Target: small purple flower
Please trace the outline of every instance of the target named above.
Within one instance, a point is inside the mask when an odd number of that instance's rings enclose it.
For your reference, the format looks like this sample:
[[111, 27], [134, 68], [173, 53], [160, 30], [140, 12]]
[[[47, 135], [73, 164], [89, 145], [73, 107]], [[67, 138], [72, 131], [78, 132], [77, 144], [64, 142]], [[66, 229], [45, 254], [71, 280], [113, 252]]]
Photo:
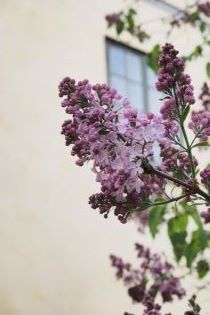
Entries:
[[200, 1], [198, 5], [199, 10], [205, 15], [208, 17], [210, 17], [210, 2], [208, 1]]
[[113, 25], [118, 23], [120, 20], [120, 18], [122, 14], [122, 12], [118, 12], [120, 13], [114, 13], [106, 15], [105, 18], [108, 23], [108, 25], [109, 27]]
[[110, 256], [112, 265], [116, 270], [116, 277], [121, 279], [128, 288], [128, 294], [134, 302], [138, 302], [139, 303], [143, 301], [147, 306], [147, 310], [150, 306], [152, 311], [154, 308], [154, 304], [157, 310], [158, 309], [157, 305], [153, 303], [155, 299], [159, 293], [162, 298], [163, 302], [172, 301], [175, 295], [176, 297], [181, 298], [185, 295], [185, 291], [181, 285], [180, 280], [173, 275], [174, 268], [168, 261], [163, 259], [157, 254], [151, 252], [149, 248], [147, 248], [142, 245], [137, 243], [135, 247], [140, 264], [139, 264], [138, 268], [134, 268], [130, 263], [126, 263], [120, 258], [113, 255]]
[[204, 185], [209, 192], [210, 192], [210, 166], [207, 167], [200, 172], [201, 179], [201, 183], [204, 184]]
[[210, 223], [210, 208], [209, 208], [205, 211], [201, 212], [201, 217], [205, 218], [204, 219], [205, 224]]
[[210, 90], [208, 84], [205, 82], [202, 87], [202, 90], [200, 96], [199, 94], [199, 99], [200, 99], [205, 110], [209, 112], [210, 110]]
[[189, 123], [189, 128], [193, 130], [193, 132], [197, 135], [195, 136], [201, 140], [199, 141], [206, 141], [209, 139], [210, 135], [210, 112], [208, 112], [204, 110], [199, 110], [201, 111], [193, 111], [191, 116], [191, 120]]

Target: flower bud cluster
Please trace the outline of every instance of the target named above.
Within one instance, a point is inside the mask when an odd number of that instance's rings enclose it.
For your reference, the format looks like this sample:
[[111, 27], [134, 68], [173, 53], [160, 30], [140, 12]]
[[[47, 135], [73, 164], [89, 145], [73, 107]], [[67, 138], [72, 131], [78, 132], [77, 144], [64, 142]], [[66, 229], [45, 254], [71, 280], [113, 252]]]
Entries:
[[118, 12], [120, 13], [112, 13], [105, 16], [105, 18], [107, 22], [109, 27], [111, 27], [111, 26], [116, 24], [120, 21], [122, 13], [123, 12]]
[[199, 110], [201, 111], [193, 111], [191, 116], [191, 120], [188, 125], [191, 130], [193, 130], [193, 131], [196, 136], [196, 137], [200, 139], [200, 141], [206, 141], [209, 139], [210, 135], [210, 112], [208, 112], [204, 110]]
[[201, 99], [202, 105], [206, 111], [210, 111], [210, 91], [209, 87], [206, 82], [205, 82], [202, 87], [202, 90], [200, 95], [199, 96], [200, 101]]
[[201, 213], [201, 217], [204, 218], [204, 222], [207, 224], [208, 223], [210, 223], [210, 209], [209, 207], [206, 211], [202, 211]]
[[178, 120], [177, 118], [186, 106], [189, 105], [194, 104], [195, 100], [193, 91], [193, 87], [191, 84], [191, 79], [189, 75], [184, 73], [184, 62], [182, 58], [178, 57], [178, 51], [174, 49], [173, 45], [167, 43], [162, 49], [159, 59], [159, 65], [158, 80], [156, 84], [157, 90], [165, 93], [166, 95], [164, 103], [161, 109], [161, 113], [164, 119]]
[[[144, 311], [143, 315], [163, 315], [162, 310], [161, 312], [162, 307], [158, 304], [154, 303], [154, 299], [151, 298], [153, 297], [148, 296], [144, 299], [143, 303], [146, 308]], [[200, 306], [196, 303], [196, 297], [194, 294], [189, 301], [189, 307], [192, 309], [185, 312], [184, 315], [200, 315], [200, 310], [201, 310]], [[124, 315], [135, 315], [133, 314], [132, 314], [125, 312]], [[164, 315], [173, 315], [170, 313], [168, 313]]]
[[142, 302], [149, 297], [150, 301], [153, 303], [158, 294], [160, 294], [162, 298], [163, 302], [168, 302], [173, 300], [174, 296], [181, 298], [185, 295], [185, 291], [182, 287], [178, 278], [173, 275], [173, 266], [165, 260], [161, 259], [161, 257], [157, 254], [151, 253], [150, 249], [146, 248], [142, 245], [136, 244], [135, 248], [136, 248], [138, 259], [140, 260], [140, 264], [138, 268], [133, 268], [130, 263], [124, 263], [122, 259], [117, 257], [113, 255], [110, 256], [112, 265], [116, 270], [116, 278], [121, 279], [128, 288], [128, 293], [134, 302]]
[[[158, 304], [153, 302], [155, 301], [149, 296], [147, 296], [144, 300], [144, 304], [146, 308], [144, 311], [143, 315], [163, 315], [163, 313], [161, 311], [161, 306]], [[170, 313], [166, 313], [168, 314], [164, 314], [167, 315], [173, 315]]]
[[[177, 148], [172, 146], [168, 147], [161, 146], [161, 152], [162, 162], [161, 167], [168, 172], [172, 172], [176, 177], [182, 179], [186, 179], [191, 172], [191, 165], [189, 159], [189, 157], [187, 153], [182, 151]], [[193, 163], [195, 167], [199, 164], [198, 163], [195, 157], [191, 157], [193, 158]]]
[[203, 170], [200, 172], [201, 182], [204, 185], [208, 192], [210, 192], [210, 166], [207, 167]]

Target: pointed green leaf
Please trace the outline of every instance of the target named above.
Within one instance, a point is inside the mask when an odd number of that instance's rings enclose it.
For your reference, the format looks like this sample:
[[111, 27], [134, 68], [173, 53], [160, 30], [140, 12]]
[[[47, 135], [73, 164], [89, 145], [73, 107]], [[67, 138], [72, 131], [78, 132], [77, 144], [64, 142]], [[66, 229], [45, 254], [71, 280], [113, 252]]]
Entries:
[[190, 108], [189, 104], [188, 106], [186, 106], [183, 112], [182, 119], [183, 123], [185, 121], [188, 115]]
[[195, 230], [192, 234], [191, 241], [186, 247], [185, 254], [187, 262], [187, 267], [191, 268], [193, 262], [199, 253], [205, 249], [208, 245], [208, 242], [209, 236], [208, 232], [202, 229], [197, 229], [199, 230]]
[[116, 25], [116, 30], [118, 35], [121, 34], [124, 29], [124, 22], [121, 20], [119, 20]]
[[168, 99], [171, 99], [171, 96], [165, 96], [159, 99], [161, 101]]
[[207, 25], [204, 21], [201, 21], [200, 24], [200, 28], [199, 26], [201, 33], [205, 32]]
[[159, 67], [158, 64], [158, 58], [160, 54], [161, 50], [160, 45], [158, 44], [156, 45], [155, 45], [150, 53], [148, 53], [147, 58], [148, 58], [147, 63], [150, 68], [156, 73], [157, 73]]
[[132, 32], [135, 26], [134, 16], [136, 13], [136, 11], [132, 8], [131, 7], [128, 11], [128, 14], [126, 15], [127, 25], [128, 25], [127, 27], [130, 32]]
[[137, 11], [133, 8], [129, 8], [129, 9], [128, 13], [132, 15], [136, 15], [137, 13]]
[[201, 220], [200, 216], [197, 209], [195, 205], [190, 205], [190, 206], [187, 204], [183, 202], [182, 201], [179, 205], [183, 207], [184, 211], [191, 216], [198, 228], [203, 229], [203, 224]]
[[166, 205], [162, 205], [158, 206], [155, 206], [150, 210], [149, 215], [149, 221], [148, 221], [151, 234], [154, 239], [158, 231], [159, 225], [163, 222], [163, 218], [165, 213], [166, 207]]
[[201, 278], [205, 277], [205, 276], [209, 271], [210, 267], [208, 262], [205, 260], [201, 260], [197, 263], [197, 267], [196, 267], [199, 278]]
[[210, 145], [210, 143], [207, 141], [202, 141], [204, 142], [200, 142], [192, 146], [194, 147], [191, 148], [200, 147], [209, 147]]
[[184, 254], [185, 252], [186, 243], [187, 231], [188, 219], [188, 215], [186, 214], [181, 214], [169, 220], [168, 225], [168, 234], [170, 239], [173, 246], [174, 253], [176, 257], [176, 260], [179, 261]]
[[206, 65], [206, 72], [208, 77], [210, 78], [210, 63], [209, 61]]

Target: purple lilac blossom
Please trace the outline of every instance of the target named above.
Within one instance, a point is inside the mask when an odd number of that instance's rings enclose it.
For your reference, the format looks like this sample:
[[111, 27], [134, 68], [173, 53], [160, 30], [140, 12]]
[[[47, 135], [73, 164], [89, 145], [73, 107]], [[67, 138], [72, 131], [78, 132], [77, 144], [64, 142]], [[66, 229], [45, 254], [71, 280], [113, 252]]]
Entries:
[[[188, 178], [191, 172], [189, 158], [186, 152], [184, 152], [179, 149], [175, 147], [166, 147], [162, 146], [161, 148], [162, 164], [162, 169], [163, 169], [168, 172], [172, 171], [174, 175], [178, 178], [185, 180]], [[193, 162], [195, 166], [199, 165], [195, 157], [193, 157]]]
[[193, 91], [193, 87], [191, 84], [191, 79], [189, 75], [184, 73], [184, 62], [182, 58], [178, 57], [178, 51], [174, 49], [174, 46], [168, 43], [162, 48], [162, 50], [158, 62], [160, 68], [158, 74], [158, 79], [156, 85], [157, 90], [162, 92], [166, 95], [166, 99], [161, 109], [161, 113], [164, 119], [175, 121], [177, 121], [182, 112], [186, 106], [194, 104], [195, 100]]
[[118, 12], [120, 13], [112, 13], [105, 16], [106, 21], [108, 22], [108, 26], [110, 27], [115, 24], [117, 24], [120, 20], [122, 13], [123, 12]]
[[201, 92], [201, 93], [199, 96], [200, 101], [201, 99], [202, 105], [206, 111], [210, 111], [210, 90], [208, 84], [205, 82], [202, 87]]
[[198, 6], [199, 9], [202, 13], [208, 17], [210, 17], [210, 2], [208, 1], [199, 1]]
[[210, 191], [210, 166], [208, 166], [200, 172], [201, 179], [201, 183], [205, 186], [209, 193]]
[[130, 104], [127, 99], [122, 100], [116, 90], [110, 88], [104, 84], [91, 86], [87, 80], [76, 83], [73, 79], [66, 78], [59, 84], [59, 94], [61, 97], [66, 96], [62, 102], [62, 106], [71, 117], [70, 119], [65, 121], [62, 127], [62, 134], [64, 134], [66, 141], [66, 145], [72, 145], [72, 155], [77, 156], [76, 164], [81, 166], [88, 161], [93, 161], [92, 171], [96, 174], [96, 179], [101, 185], [101, 193], [94, 195], [90, 198], [90, 203], [93, 208], [99, 208], [101, 213], [107, 215], [111, 207], [115, 206], [115, 213], [121, 221], [126, 220], [127, 214], [130, 209], [138, 206], [140, 201], [152, 194], [161, 194], [160, 188], [163, 181], [156, 177], [145, 174], [142, 165], [144, 159], [151, 159], [153, 155], [153, 145], [156, 143], [161, 144], [167, 147], [171, 141], [165, 136], [166, 132], [162, 118], [151, 114], [140, 114]]
[[208, 112], [204, 110], [199, 110], [201, 111], [193, 111], [191, 116], [191, 120], [188, 125], [191, 130], [193, 130], [193, 131], [196, 136], [196, 137], [200, 139], [200, 141], [206, 141], [209, 139], [210, 135], [210, 112]]
[[135, 302], [139, 303], [145, 300], [149, 295], [150, 300], [154, 301], [158, 293], [161, 295], [163, 302], [173, 301], [174, 296], [181, 298], [185, 295], [185, 291], [181, 285], [180, 280], [176, 277], [173, 274], [174, 267], [169, 263], [161, 258], [160, 255], [152, 253], [149, 248], [147, 248], [140, 244], [136, 244], [135, 248], [137, 252], [137, 256], [140, 261], [139, 267], [135, 268], [129, 263], [125, 263], [122, 259], [113, 255], [110, 256], [111, 261], [112, 265], [116, 270], [116, 277], [124, 282], [124, 284], [128, 289], [128, 294], [132, 299]]
[[210, 223], [210, 209], [209, 207], [206, 211], [202, 211], [201, 213], [201, 217], [205, 219], [204, 220], [205, 224]]
[[[72, 145], [71, 154], [77, 157], [76, 164], [82, 167], [87, 161], [92, 161], [92, 169], [96, 176], [96, 180], [101, 186], [101, 191], [89, 197], [89, 203], [93, 209], [98, 209], [106, 218], [111, 209], [123, 224], [133, 212], [138, 213], [151, 205], [157, 197], [162, 197], [167, 183], [163, 176], [148, 171], [147, 165], [152, 165], [152, 160], [154, 153], [154, 146], [159, 145], [161, 153], [161, 162], [156, 168], [163, 172], [170, 173], [180, 180], [190, 183], [191, 165], [188, 155], [176, 147], [178, 137], [180, 120], [185, 110], [195, 102], [190, 77], [184, 73], [184, 61], [178, 57], [178, 53], [170, 43], [163, 46], [159, 61], [160, 68], [156, 85], [157, 89], [164, 92], [166, 96], [161, 112], [162, 116], [157, 116], [151, 113], [142, 114], [132, 107], [128, 100], [123, 98], [113, 89], [104, 84], [91, 85], [88, 80], [78, 82], [68, 77], [59, 84], [59, 96], [64, 98], [61, 105], [71, 117], [62, 124], [62, 133], [65, 137], [67, 145]], [[201, 140], [207, 140], [210, 133], [210, 113], [204, 111], [192, 112], [192, 119], [189, 126]], [[192, 155], [192, 163], [196, 167], [198, 162]], [[190, 195], [190, 191], [185, 193]]]

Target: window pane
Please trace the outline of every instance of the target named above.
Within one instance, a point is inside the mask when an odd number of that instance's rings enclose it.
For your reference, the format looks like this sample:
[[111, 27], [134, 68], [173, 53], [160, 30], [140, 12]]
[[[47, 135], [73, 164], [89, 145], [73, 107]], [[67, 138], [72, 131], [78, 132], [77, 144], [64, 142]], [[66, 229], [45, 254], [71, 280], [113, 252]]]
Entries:
[[152, 158], [152, 164], [156, 166], [160, 165], [161, 161], [160, 153], [161, 151], [160, 152], [160, 147], [158, 143], [155, 143], [153, 146], [153, 150], [154, 154]]
[[157, 75], [153, 72], [155, 71], [152, 71], [149, 67], [148, 65], [147, 67], [147, 83], [149, 87], [155, 88], [155, 84], [157, 80]]
[[156, 89], [152, 88], [148, 88], [148, 99], [149, 107], [148, 105], [149, 109], [148, 107], [149, 112], [154, 112], [152, 113], [158, 114], [160, 113], [161, 101], [159, 100], [161, 97], [161, 95]]
[[144, 111], [145, 104], [143, 104], [143, 89], [141, 84], [140, 83], [128, 82], [128, 98], [132, 105], [138, 109], [142, 112]]
[[141, 56], [136, 54], [136, 53], [129, 51], [127, 51], [126, 56], [126, 77], [131, 80], [136, 80], [134, 81], [142, 82], [142, 71]]
[[120, 95], [125, 96], [123, 97], [127, 97], [127, 91], [125, 78], [124, 80], [122, 77], [112, 74], [110, 76], [110, 86], [116, 89]]
[[109, 45], [108, 53], [109, 67], [109, 71], [112, 73], [124, 76], [125, 74], [125, 53], [123, 48], [112, 45]]

